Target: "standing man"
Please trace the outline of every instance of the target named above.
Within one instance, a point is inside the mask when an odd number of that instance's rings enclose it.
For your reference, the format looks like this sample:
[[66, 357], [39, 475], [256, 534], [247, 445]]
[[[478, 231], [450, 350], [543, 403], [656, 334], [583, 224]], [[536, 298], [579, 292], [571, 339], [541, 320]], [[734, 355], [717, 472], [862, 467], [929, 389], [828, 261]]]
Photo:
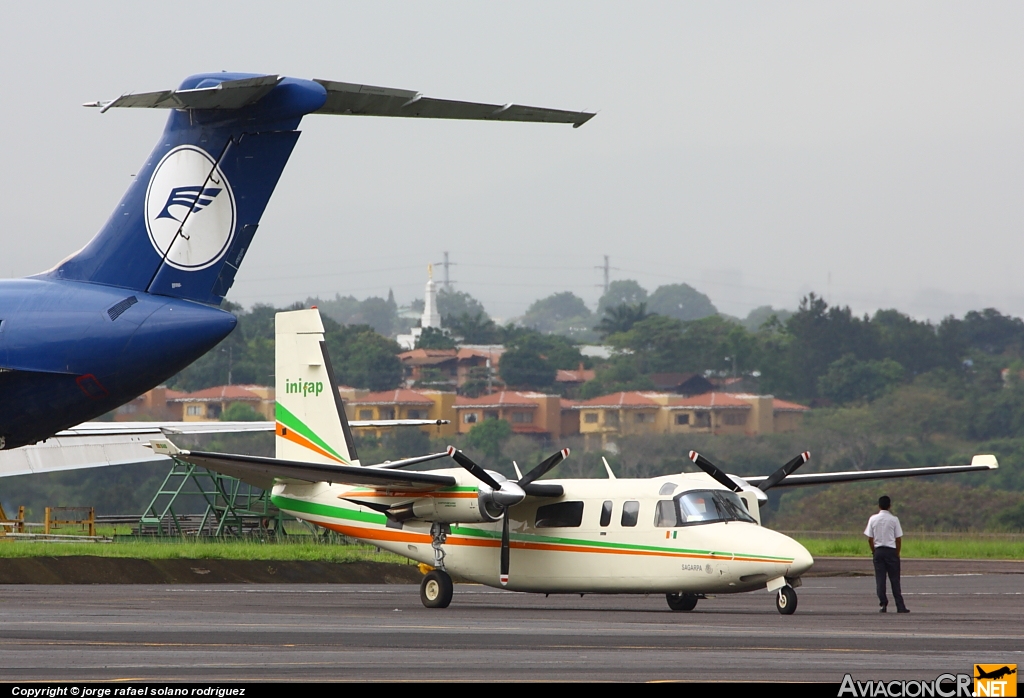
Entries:
[[870, 517], [864, 533], [868, 538], [869, 547], [872, 550], [876, 581], [876, 589], [880, 604], [880, 613], [886, 613], [888, 602], [886, 590], [886, 575], [888, 574], [897, 608], [897, 613], [909, 613], [901, 593], [900, 576], [900, 553], [903, 533], [898, 518], [890, 513], [891, 499], [887, 496], [881, 496], [878, 501], [880, 512]]

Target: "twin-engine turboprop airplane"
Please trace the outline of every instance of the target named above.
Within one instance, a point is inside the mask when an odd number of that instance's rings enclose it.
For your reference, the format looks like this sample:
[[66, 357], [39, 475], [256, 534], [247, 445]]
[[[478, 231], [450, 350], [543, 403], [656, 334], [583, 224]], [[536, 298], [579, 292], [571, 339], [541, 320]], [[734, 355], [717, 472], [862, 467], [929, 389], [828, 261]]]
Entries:
[[[152, 441], [154, 451], [270, 489], [274, 504], [291, 515], [433, 566], [421, 584], [421, 601], [428, 607], [448, 607], [453, 595], [450, 573], [484, 584], [519, 591], [550, 593], [664, 593], [672, 610], [692, 610], [704, 596], [767, 589], [775, 593], [778, 611], [787, 615], [795, 611], [800, 577], [814, 564], [811, 555], [795, 540], [760, 526], [759, 507], [770, 488], [989, 470], [999, 467], [993, 456], [975, 456], [971, 465], [796, 475], [792, 472], [810, 457], [805, 452], [768, 477], [737, 478], [724, 473], [693, 451], [690, 458], [705, 472], [636, 479], [606, 479], [539, 480], [570, 453], [561, 450], [515, 481], [483, 468], [457, 449], [365, 468], [359, 464], [342, 405], [335, 390], [318, 395], [285, 390], [285, 381], [334, 381], [318, 311], [310, 309], [276, 315], [277, 459], [180, 450], [167, 440]], [[450, 456], [460, 467], [417, 472], [401, 471], [404, 466]]]
[[106, 111], [114, 107], [159, 108], [171, 110], [163, 135], [106, 224], [86, 246], [50, 270], [25, 279], [0, 280], [0, 450], [32, 444], [114, 409], [176, 374], [227, 336], [237, 323], [233, 315], [217, 308], [232, 284], [299, 134], [298, 125], [305, 114], [323, 114], [570, 123], [576, 128], [594, 116], [589, 113], [432, 99], [406, 90], [268, 75], [212, 73], [189, 76], [177, 90], [125, 95], [112, 101], [86, 104]]

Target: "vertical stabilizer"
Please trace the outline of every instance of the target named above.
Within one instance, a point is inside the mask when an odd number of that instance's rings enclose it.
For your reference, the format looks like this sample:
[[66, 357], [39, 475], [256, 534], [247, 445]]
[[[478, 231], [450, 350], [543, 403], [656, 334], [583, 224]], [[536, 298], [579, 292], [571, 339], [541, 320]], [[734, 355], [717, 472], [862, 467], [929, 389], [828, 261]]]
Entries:
[[281, 459], [314, 463], [359, 465], [356, 453], [324, 339], [324, 329], [318, 309], [311, 309], [277, 313], [275, 321], [276, 427], [276, 456]]

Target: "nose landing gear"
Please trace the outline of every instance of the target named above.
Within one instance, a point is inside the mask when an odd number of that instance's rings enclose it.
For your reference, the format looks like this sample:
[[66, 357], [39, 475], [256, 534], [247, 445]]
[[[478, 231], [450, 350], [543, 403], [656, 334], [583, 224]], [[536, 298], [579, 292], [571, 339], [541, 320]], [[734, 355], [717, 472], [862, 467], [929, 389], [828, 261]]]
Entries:
[[787, 615], [793, 614], [797, 607], [797, 596], [795, 590], [790, 586], [786, 585], [779, 588], [776, 597], [776, 607], [780, 614]]

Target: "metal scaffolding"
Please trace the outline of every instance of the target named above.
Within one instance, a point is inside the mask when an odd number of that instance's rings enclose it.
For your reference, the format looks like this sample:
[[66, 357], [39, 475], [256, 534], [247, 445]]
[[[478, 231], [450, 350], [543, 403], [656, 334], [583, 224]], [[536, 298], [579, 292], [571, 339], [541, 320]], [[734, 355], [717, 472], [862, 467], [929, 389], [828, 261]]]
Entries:
[[[140, 519], [138, 531], [140, 535], [187, 535], [235, 536], [252, 535], [264, 538], [285, 535], [284, 521], [291, 520], [272, 504], [268, 492], [233, 478], [172, 457], [172, 466], [160, 487]], [[200, 516], [184, 512], [190, 509], [194, 512], [204, 505], [206, 511]]]

